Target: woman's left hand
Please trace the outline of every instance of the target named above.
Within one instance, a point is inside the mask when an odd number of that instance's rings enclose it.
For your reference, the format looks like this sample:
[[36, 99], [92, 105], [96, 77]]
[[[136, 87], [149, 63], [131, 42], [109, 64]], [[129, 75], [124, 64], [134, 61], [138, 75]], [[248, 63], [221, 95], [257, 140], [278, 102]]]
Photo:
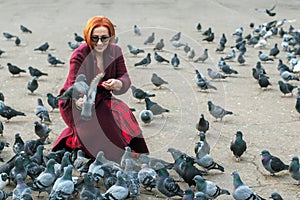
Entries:
[[102, 86], [107, 90], [120, 90], [122, 87], [122, 82], [120, 80], [116, 79], [109, 79], [107, 80], [103, 82], [102, 81]]

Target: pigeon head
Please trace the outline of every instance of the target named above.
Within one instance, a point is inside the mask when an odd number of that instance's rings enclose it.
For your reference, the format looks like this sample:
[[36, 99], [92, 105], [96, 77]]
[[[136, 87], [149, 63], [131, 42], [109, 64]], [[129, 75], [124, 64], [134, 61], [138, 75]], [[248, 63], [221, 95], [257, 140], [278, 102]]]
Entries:
[[292, 161], [297, 162], [299, 162], [299, 160], [298, 156], [294, 156], [292, 159]]
[[163, 164], [159, 162], [158, 162], [153, 166], [155, 167], [153, 167], [155, 171], [157, 171], [161, 169], [164, 169], [165, 168]]
[[188, 196], [192, 196], [190, 197], [194, 198], [194, 191], [193, 190], [189, 188], [190, 189], [186, 189], [184, 192], [184, 195]]
[[279, 193], [275, 192], [273, 192], [269, 198], [271, 199], [278, 200], [282, 200], [282, 198]]
[[4, 172], [2, 173], [1, 173], [0, 177], [1, 175], [1, 180], [4, 181], [8, 180], [9, 178], [8, 174]]
[[270, 155], [270, 152], [268, 150], [265, 150], [261, 151], [261, 153], [262, 156], [266, 156]]
[[205, 182], [205, 180], [202, 176], [198, 175], [197, 175], [192, 179], [197, 183], [201, 183]]
[[237, 131], [236, 134], [237, 137], [242, 137], [243, 135], [244, 134], [240, 131]]
[[202, 131], [198, 133], [198, 137], [199, 136], [201, 141], [205, 140], [205, 133]]
[[86, 76], [83, 74], [79, 74], [76, 78], [75, 82], [86, 81]]
[[231, 175], [233, 176], [233, 184], [235, 189], [241, 185], [243, 185], [243, 183], [237, 171], [233, 171]]

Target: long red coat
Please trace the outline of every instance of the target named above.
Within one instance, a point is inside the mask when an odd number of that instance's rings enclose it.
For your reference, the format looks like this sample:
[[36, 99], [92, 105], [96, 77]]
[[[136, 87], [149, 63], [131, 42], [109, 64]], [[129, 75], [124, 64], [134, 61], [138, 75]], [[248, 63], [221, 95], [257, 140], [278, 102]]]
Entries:
[[[112, 95], [124, 94], [129, 89], [131, 82], [125, 64], [123, 55], [120, 47], [114, 44], [110, 44], [104, 52], [104, 67], [105, 75], [102, 80], [102, 82], [111, 78], [115, 78], [122, 81], [123, 85], [119, 91], [108, 91], [99, 85], [91, 120], [87, 121], [81, 119], [79, 111], [72, 100], [67, 104], [63, 101], [59, 101], [59, 108], [62, 117], [68, 127], [64, 130], [55, 142], [52, 150], [55, 151], [67, 147], [65, 142], [72, 138], [73, 142], [78, 142], [80, 147], [88, 154], [92, 157], [96, 157], [97, 153], [102, 150], [108, 159], [118, 161], [121, 157], [126, 146], [130, 146], [132, 150], [138, 153], [148, 153], [148, 149], [144, 139], [142, 133], [134, 116], [125, 103], [117, 99]], [[73, 52], [70, 61], [70, 66], [68, 75], [63, 87], [60, 91], [61, 94], [74, 83], [78, 74], [86, 74], [88, 85], [99, 71], [96, 60], [91, 48], [85, 43]], [[114, 117], [116, 113], [121, 116]], [[112, 110], [117, 110], [114, 114]], [[114, 109], [111, 108], [113, 105]]]

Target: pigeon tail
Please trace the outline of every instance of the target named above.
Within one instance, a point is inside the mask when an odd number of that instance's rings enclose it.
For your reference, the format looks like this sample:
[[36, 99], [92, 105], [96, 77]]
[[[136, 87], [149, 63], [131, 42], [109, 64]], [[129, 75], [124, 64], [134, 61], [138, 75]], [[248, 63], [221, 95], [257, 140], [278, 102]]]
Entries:
[[225, 115], [230, 114], [228, 115], [232, 115], [234, 113], [230, 111], [225, 111]]

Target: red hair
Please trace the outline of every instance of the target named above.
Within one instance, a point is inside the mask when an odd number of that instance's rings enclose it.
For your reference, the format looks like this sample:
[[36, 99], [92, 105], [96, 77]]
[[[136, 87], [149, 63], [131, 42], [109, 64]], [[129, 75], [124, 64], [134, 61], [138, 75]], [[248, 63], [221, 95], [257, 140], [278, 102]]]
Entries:
[[114, 41], [115, 33], [114, 25], [112, 23], [109, 19], [103, 16], [94, 16], [88, 20], [84, 29], [84, 38], [86, 42], [89, 46], [92, 46], [91, 37], [92, 33], [94, 29], [94, 28], [102, 26], [106, 27], [108, 29], [110, 37], [111, 37], [110, 42], [111, 43]]

